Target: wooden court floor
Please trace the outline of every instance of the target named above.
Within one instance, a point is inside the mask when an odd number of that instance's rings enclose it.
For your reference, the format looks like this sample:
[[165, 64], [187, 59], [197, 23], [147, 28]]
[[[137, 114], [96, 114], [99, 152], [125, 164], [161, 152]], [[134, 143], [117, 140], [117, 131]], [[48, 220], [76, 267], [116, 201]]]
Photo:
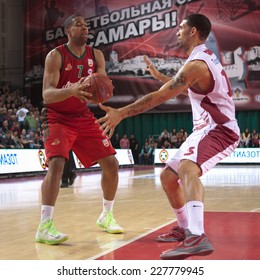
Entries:
[[[91, 171], [79, 173], [72, 188], [61, 189], [53, 215], [57, 229], [70, 235], [68, 242], [54, 246], [34, 243], [34, 236], [39, 222], [41, 198], [40, 190], [43, 176], [11, 179], [0, 179], [0, 219], [1, 223], [0, 234], [1, 245], [0, 250], [0, 260], [75, 260], [98, 259], [159, 259], [159, 255], [163, 250], [171, 248], [172, 245], [159, 244], [155, 240], [157, 234], [169, 229], [175, 220], [165, 195], [160, 184], [159, 175], [162, 170], [161, 166], [138, 166], [128, 168], [121, 168], [119, 174], [119, 183], [114, 212], [116, 219], [125, 230], [125, 234], [108, 234], [96, 226], [95, 222], [102, 209], [102, 193], [100, 187], [100, 171]], [[259, 241], [260, 219], [260, 166], [241, 166], [219, 165], [206, 174], [202, 178], [205, 188], [205, 227], [216, 246], [219, 253], [215, 255], [215, 259], [260, 259], [260, 245]], [[234, 255], [229, 255], [231, 245], [234, 250]], [[219, 235], [228, 238], [219, 240]], [[143, 245], [143, 255], [139, 249]], [[245, 244], [245, 248], [241, 248], [240, 244]]]

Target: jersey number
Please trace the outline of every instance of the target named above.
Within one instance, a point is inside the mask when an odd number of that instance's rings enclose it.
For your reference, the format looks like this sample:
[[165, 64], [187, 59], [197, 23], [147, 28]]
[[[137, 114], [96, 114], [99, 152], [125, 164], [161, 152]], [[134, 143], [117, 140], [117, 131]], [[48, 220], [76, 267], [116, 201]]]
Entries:
[[82, 76], [83, 69], [83, 65], [77, 65], [77, 67], [79, 70], [78, 74], [78, 78], [81, 78]]
[[186, 156], [194, 154], [194, 151], [195, 147], [189, 147], [188, 152], [187, 152], [183, 155]]

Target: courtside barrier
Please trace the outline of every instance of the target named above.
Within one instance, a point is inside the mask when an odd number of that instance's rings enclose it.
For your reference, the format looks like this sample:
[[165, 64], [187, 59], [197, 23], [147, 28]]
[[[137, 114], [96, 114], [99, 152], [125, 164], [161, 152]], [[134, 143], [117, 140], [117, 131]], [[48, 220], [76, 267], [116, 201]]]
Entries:
[[[238, 148], [236, 149], [231, 154], [231, 155], [226, 158], [219, 163], [236, 164], [260, 164], [260, 148]], [[155, 151], [154, 160], [154, 164], [164, 164], [174, 156], [178, 149], [156, 149]]]
[[[11, 176], [17, 173], [28, 173], [43, 172], [47, 170], [45, 150], [43, 149], [0, 149], [0, 176], [5, 174]], [[130, 149], [116, 149], [117, 154], [115, 155], [119, 162], [119, 166], [128, 166], [134, 164], [132, 153]], [[84, 169], [84, 168], [74, 153], [74, 157], [77, 169]], [[100, 167], [98, 164], [90, 168]]]

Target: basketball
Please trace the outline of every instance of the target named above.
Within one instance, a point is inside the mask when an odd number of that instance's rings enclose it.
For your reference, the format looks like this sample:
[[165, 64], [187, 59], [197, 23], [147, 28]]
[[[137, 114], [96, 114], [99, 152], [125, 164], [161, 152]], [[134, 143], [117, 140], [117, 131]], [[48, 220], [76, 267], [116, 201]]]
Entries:
[[88, 92], [92, 93], [92, 102], [90, 102], [96, 104], [100, 103], [102, 104], [105, 102], [113, 96], [113, 91], [114, 87], [112, 83], [112, 80], [107, 76], [103, 74], [98, 73], [94, 73], [90, 75], [84, 80], [84, 84], [88, 84], [90, 86], [87, 86], [85, 90]]

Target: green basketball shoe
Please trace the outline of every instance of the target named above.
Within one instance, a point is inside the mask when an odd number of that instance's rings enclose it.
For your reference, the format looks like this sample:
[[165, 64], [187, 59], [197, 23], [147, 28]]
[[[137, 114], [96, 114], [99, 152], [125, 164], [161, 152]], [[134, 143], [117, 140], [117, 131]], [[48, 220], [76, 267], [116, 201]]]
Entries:
[[118, 224], [113, 216], [112, 210], [107, 212], [103, 212], [98, 219], [96, 223], [99, 226], [109, 233], [113, 234], [122, 233], [124, 232], [124, 229]]
[[61, 233], [56, 229], [54, 225], [53, 220], [47, 220], [45, 221], [40, 223], [40, 224], [38, 227], [37, 232], [35, 238], [35, 242], [49, 244], [49, 245], [53, 245], [61, 243], [67, 240], [69, 237], [68, 235]]

